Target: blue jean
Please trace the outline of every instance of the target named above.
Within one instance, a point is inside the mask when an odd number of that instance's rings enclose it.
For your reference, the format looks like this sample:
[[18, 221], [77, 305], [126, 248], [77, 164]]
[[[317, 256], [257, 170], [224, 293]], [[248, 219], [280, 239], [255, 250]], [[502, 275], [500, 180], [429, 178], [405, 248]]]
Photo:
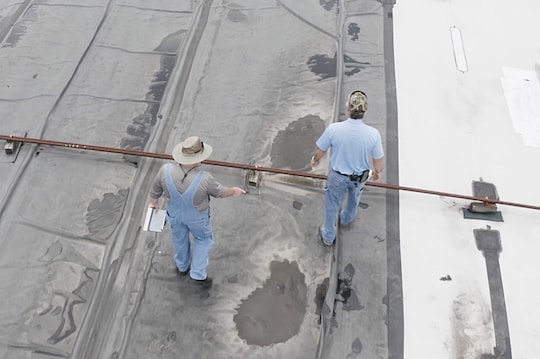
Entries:
[[211, 250], [214, 244], [214, 238], [209, 214], [203, 218], [186, 222], [174, 221], [174, 219], [170, 218], [173, 245], [176, 253], [174, 257], [175, 262], [179, 270], [186, 271], [190, 265], [191, 246], [190, 245], [189, 233], [193, 234], [194, 239], [190, 273], [191, 278], [203, 280], [207, 277], [207, 269]]
[[329, 243], [334, 243], [336, 236], [336, 227], [338, 213], [344, 196], [347, 194], [346, 202], [344, 207], [341, 212], [340, 217], [341, 224], [345, 225], [351, 223], [356, 218], [362, 191], [366, 183], [353, 182], [348, 177], [331, 170], [328, 175], [327, 179], [326, 190], [325, 219], [322, 229], [322, 236], [325, 241]]

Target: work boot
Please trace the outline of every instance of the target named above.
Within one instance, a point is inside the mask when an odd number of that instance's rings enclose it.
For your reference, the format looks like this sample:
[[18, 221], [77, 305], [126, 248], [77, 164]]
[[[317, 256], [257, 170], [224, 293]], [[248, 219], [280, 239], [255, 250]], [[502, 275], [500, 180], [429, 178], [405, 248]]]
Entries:
[[212, 278], [208, 277], [206, 279], [200, 280], [192, 278], [190, 279], [196, 284], [205, 287], [209, 287], [211, 286], [213, 282]]
[[177, 266], [176, 269], [177, 267], [177, 272], [180, 276], [184, 276], [188, 274], [190, 270], [189, 267], [184, 271], [181, 271]]

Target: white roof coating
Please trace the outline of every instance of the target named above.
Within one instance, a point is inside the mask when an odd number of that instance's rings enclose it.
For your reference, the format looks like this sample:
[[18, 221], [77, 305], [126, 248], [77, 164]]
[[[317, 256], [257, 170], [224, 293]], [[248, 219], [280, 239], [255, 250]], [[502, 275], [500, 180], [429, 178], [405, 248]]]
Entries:
[[[397, 2], [394, 8], [394, 41], [399, 121], [400, 181], [402, 185], [456, 193], [471, 194], [471, 182], [482, 179], [495, 185], [501, 200], [536, 205], [540, 205], [540, 188], [538, 184], [540, 149], [538, 145], [540, 120], [540, 95], [538, 88], [540, 57], [540, 21], [540, 2], [523, 0], [510, 3], [487, 1], [433, 1]], [[540, 215], [539, 211], [507, 206], [499, 206], [505, 222], [464, 219], [460, 209], [469, 205], [465, 201], [407, 193], [400, 193], [400, 235], [402, 248], [405, 350], [404, 358], [421, 358], [428, 354], [434, 358], [476, 358], [482, 353], [492, 353], [495, 341], [485, 260], [482, 254], [476, 247], [473, 229], [488, 228], [499, 231], [502, 244], [500, 264], [513, 358], [540, 358], [540, 327], [536, 318], [540, 318], [540, 292], [535, 284], [540, 281], [538, 226]], [[453, 26], [461, 30], [468, 71], [462, 73], [456, 66], [451, 36]], [[451, 275], [452, 281], [440, 281], [445, 275]], [[460, 347], [468, 349], [459, 356]]]

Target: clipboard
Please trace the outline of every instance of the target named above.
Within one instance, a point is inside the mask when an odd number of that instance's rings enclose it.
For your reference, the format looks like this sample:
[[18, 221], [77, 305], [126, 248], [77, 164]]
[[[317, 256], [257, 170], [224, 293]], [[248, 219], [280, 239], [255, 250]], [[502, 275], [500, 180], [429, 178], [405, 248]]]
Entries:
[[161, 210], [153, 208], [148, 208], [146, 216], [143, 227], [143, 231], [154, 232], [162, 232], [166, 221], [167, 211], [165, 210]]

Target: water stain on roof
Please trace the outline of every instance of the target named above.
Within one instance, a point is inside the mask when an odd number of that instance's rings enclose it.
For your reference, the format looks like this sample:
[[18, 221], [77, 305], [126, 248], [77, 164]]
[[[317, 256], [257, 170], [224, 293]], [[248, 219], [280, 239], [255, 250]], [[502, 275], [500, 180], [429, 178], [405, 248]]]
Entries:
[[266, 346], [277, 343], [283, 343], [298, 333], [306, 312], [307, 287], [304, 274], [300, 272], [296, 261], [291, 262], [285, 260], [281, 262], [273, 260], [270, 264], [270, 277], [265, 282], [262, 288], [258, 288], [241, 303], [234, 318], [238, 331], [238, 335], [250, 345]]
[[311, 166], [309, 162], [317, 139], [324, 130], [325, 122], [319, 116], [313, 115], [307, 115], [296, 120], [290, 123], [285, 130], [279, 131], [272, 145], [271, 155], [273, 166], [281, 168], [285, 167], [295, 170], [306, 170]]

